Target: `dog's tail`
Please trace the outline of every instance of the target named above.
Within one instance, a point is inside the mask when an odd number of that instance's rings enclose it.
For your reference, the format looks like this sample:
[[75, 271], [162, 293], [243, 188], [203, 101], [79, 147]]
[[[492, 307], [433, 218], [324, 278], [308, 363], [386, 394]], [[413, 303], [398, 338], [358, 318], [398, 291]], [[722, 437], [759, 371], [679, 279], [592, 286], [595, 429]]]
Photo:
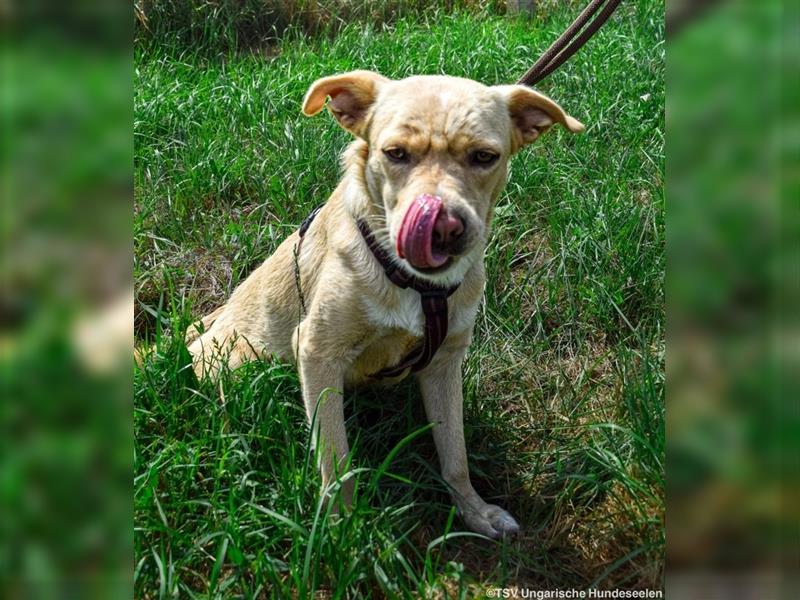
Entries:
[[187, 330], [185, 337], [185, 342], [188, 346], [205, 332], [209, 330], [220, 315], [225, 307], [225, 305], [219, 307], [198, 321], [192, 324]]

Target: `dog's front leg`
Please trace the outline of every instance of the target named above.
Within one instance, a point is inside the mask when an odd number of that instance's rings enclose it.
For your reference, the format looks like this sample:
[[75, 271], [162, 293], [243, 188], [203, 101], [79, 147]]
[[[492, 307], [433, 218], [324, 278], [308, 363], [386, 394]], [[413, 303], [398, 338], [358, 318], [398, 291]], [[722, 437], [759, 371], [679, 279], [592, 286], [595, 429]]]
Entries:
[[[299, 356], [299, 371], [304, 403], [308, 419], [312, 427], [312, 439], [322, 478], [322, 489], [324, 494], [331, 483], [344, 473], [349, 451], [345, 426], [342, 395], [345, 367], [336, 361], [321, 360], [308, 345], [304, 348], [301, 337]], [[340, 497], [344, 507], [349, 507], [352, 500], [353, 480], [349, 479], [342, 484]]]
[[432, 364], [418, 374], [418, 378], [428, 420], [434, 424], [433, 433], [444, 481], [450, 486], [453, 499], [469, 528], [476, 532], [495, 538], [515, 535], [519, 529], [518, 524], [508, 512], [497, 506], [486, 503], [473, 488], [469, 475], [463, 427], [463, 405], [461, 363], [466, 351], [465, 347], [455, 351], [446, 352], [443, 348]]

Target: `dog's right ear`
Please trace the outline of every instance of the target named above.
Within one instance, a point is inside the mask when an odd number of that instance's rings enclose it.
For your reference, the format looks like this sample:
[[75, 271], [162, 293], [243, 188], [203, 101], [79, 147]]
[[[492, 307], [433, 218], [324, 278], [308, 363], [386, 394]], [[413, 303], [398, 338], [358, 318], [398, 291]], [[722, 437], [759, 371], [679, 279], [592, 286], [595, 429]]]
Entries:
[[308, 91], [303, 102], [302, 111], [306, 116], [313, 116], [322, 110], [328, 97], [331, 99], [328, 105], [330, 111], [343, 128], [360, 137], [364, 137], [366, 117], [377, 96], [380, 86], [390, 81], [381, 75], [370, 71], [354, 71], [348, 73], [326, 77], [315, 81]]
[[557, 123], [574, 133], [580, 133], [585, 129], [584, 125], [574, 118], [568, 115], [556, 102], [544, 95], [524, 85], [500, 85], [493, 88], [500, 91], [505, 97], [512, 122], [512, 151], [515, 152], [523, 146], [531, 143], [552, 126]]

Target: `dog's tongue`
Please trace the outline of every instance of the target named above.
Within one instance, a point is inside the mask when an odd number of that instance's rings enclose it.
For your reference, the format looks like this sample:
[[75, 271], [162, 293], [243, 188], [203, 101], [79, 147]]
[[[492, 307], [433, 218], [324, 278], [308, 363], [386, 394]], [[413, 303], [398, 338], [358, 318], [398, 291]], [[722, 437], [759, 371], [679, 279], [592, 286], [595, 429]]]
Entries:
[[397, 240], [397, 250], [400, 257], [405, 259], [413, 266], [417, 268], [433, 268], [441, 266], [449, 260], [447, 254], [435, 252], [432, 247], [433, 235], [434, 228], [443, 203], [439, 197], [428, 194], [422, 194], [414, 199], [404, 217]]

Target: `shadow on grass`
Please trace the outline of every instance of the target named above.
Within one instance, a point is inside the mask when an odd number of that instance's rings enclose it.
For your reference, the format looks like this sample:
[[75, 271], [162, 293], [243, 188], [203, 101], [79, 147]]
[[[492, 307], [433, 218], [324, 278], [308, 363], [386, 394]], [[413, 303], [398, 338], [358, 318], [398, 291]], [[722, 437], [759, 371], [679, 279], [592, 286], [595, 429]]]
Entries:
[[[599, 508], [606, 500], [613, 476], [587, 453], [570, 455], [564, 462], [549, 464], [540, 469], [515, 455], [514, 441], [515, 431], [497, 422], [483, 421], [479, 415], [467, 419], [465, 428], [472, 483], [481, 497], [510, 511], [521, 524], [521, 534], [515, 539], [506, 542], [460, 537], [439, 547], [442, 562], [462, 563], [467, 579], [477, 582], [493, 581], [497, 586], [546, 589], [589, 586], [602, 572], [602, 567], [587, 560], [588, 549], [582, 545], [583, 540], [571, 534], [575, 517]], [[409, 379], [393, 387], [372, 387], [348, 393], [345, 409], [349, 435], [356, 448], [356, 461], [377, 465], [408, 434], [427, 423], [422, 402], [414, 381]], [[412, 516], [419, 521], [411, 540], [422, 550], [446, 530], [452, 504], [445, 484], [438, 472], [438, 457], [432, 436], [428, 432], [415, 440], [392, 470], [395, 475], [409, 480], [412, 484], [384, 477], [379, 494], [387, 505], [409, 501], [409, 495], [418, 508]], [[531, 468], [536, 472], [535, 479], [546, 481], [541, 486], [531, 485]], [[480, 453], [470, 452], [471, 443], [490, 450]], [[453, 531], [466, 529], [458, 517], [452, 527]]]

